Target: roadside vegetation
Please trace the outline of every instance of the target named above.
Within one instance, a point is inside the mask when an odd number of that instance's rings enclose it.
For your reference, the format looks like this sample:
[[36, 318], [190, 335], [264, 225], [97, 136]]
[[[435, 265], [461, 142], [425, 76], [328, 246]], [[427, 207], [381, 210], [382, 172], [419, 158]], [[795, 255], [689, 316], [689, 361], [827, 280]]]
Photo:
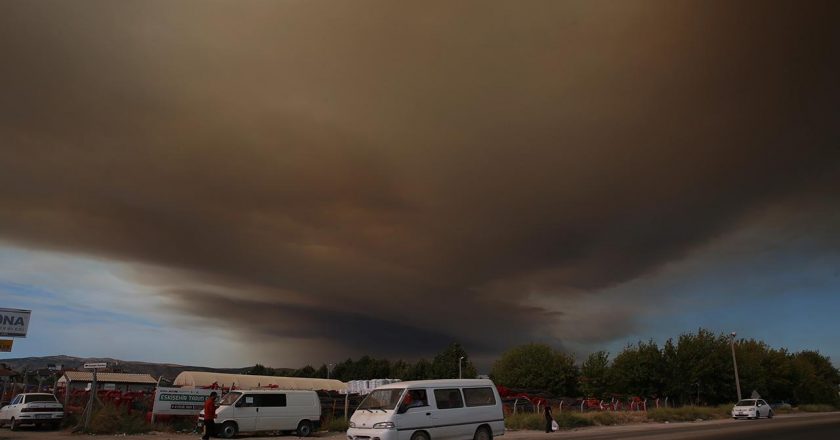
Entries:
[[[652, 340], [629, 345], [616, 355], [599, 350], [579, 362], [570, 354], [543, 344], [527, 344], [511, 348], [494, 363], [489, 376], [497, 385], [512, 389], [533, 391], [538, 394], [558, 397], [581, 397], [609, 400], [612, 396], [641, 397], [659, 396], [671, 406], [715, 406], [732, 402], [735, 382], [732, 355], [732, 344], [736, 353], [741, 387], [746, 398], [756, 391], [769, 403], [788, 402], [795, 406], [815, 404], [840, 406], [837, 391], [840, 380], [840, 373], [828, 357], [814, 351], [791, 352], [784, 348], [774, 348], [757, 339], [733, 339], [728, 334], [717, 334], [702, 328], [693, 333], [685, 333], [660, 345]], [[395, 361], [364, 356], [357, 360], [349, 359], [336, 365], [328, 373], [326, 364], [316, 368], [307, 366], [297, 370], [275, 370], [259, 365], [253, 367], [251, 374], [259, 374], [325, 378], [329, 376], [342, 381], [390, 378], [414, 380], [458, 377], [459, 360], [463, 359], [463, 377], [475, 377], [477, 371], [463, 347], [453, 342], [431, 360], [421, 359], [415, 362]]]

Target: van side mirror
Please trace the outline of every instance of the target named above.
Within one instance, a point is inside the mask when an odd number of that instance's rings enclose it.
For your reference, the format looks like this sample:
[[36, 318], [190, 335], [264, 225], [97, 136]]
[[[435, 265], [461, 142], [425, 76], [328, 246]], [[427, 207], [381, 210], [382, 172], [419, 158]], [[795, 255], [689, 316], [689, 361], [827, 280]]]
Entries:
[[406, 412], [408, 408], [404, 404], [400, 404], [397, 410], [397, 414], [402, 414]]

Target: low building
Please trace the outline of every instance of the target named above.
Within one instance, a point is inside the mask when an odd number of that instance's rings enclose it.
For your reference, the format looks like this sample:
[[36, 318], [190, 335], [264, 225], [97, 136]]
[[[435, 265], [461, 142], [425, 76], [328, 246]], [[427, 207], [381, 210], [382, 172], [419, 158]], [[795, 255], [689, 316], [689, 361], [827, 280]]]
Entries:
[[[156, 387], [158, 381], [148, 374], [139, 374], [117, 373], [97, 372], [97, 389], [104, 390], [113, 390], [125, 392], [134, 391], [139, 391], [152, 392]], [[69, 386], [70, 391], [90, 389], [92, 381], [92, 372], [69, 371], [65, 371], [61, 378], [58, 379], [57, 388], [64, 388]]]

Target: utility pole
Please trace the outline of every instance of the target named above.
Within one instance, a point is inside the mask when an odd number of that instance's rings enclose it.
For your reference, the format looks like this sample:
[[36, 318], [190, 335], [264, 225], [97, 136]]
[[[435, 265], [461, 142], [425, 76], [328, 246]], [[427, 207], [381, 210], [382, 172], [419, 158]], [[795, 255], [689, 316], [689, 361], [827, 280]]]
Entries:
[[458, 363], [459, 379], [462, 379], [462, 362], [464, 358], [464, 356], [461, 356], [459, 359]]
[[742, 399], [741, 389], [740, 387], [739, 378], [735, 353], [734, 342], [735, 342], [736, 332], [731, 332], [731, 349], [732, 353], [734, 370], [738, 401]]

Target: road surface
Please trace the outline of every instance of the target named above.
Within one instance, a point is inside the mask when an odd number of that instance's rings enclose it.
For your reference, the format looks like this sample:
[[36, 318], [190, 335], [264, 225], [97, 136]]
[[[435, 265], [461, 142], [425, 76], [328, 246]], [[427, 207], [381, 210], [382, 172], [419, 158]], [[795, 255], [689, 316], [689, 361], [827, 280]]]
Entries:
[[780, 415], [772, 419], [748, 420], [719, 420], [700, 422], [670, 423], [650, 423], [609, 427], [587, 428], [571, 431], [561, 431], [549, 434], [530, 431], [520, 431], [507, 433], [501, 440], [564, 440], [568, 439], [595, 440], [617, 439], [650, 440], [690, 439], [695, 440], [790, 440], [794, 439], [835, 440], [840, 439], [840, 413], [832, 413]]
[[[651, 423], [606, 427], [590, 427], [567, 431], [561, 431], [548, 434], [536, 431], [510, 431], [495, 440], [604, 440], [613, 439], [646, 440], [669, 440], [673, 439], [704, 440], [796, 440], [800, 439], [817, 440], [840, 440], [840, 413], [780, 415], [772, 419], [750, 420], [720, 420], [700, 422], [670, 423]], [[3, 427], [0, 431], [0, 440], [78, 440], [94, 437], [82, 435], [72, 434], [66, 431], [45, 431], [26, 428], [13, 432]], [[200, 438], [195, 434], [176, 434], [155, 432], [147, 435], [130, 436], [138, 439], [159, 440], [191, 440]], [[337, 433], [318, 433], [310, 440], [345, 440], [344, 435]], [[238, 440], [275, 438], [281, 440], [298, 440], [295, 435], [274, 437], [270, 436], [259, 436], [255, 437], [239, 436]]]

